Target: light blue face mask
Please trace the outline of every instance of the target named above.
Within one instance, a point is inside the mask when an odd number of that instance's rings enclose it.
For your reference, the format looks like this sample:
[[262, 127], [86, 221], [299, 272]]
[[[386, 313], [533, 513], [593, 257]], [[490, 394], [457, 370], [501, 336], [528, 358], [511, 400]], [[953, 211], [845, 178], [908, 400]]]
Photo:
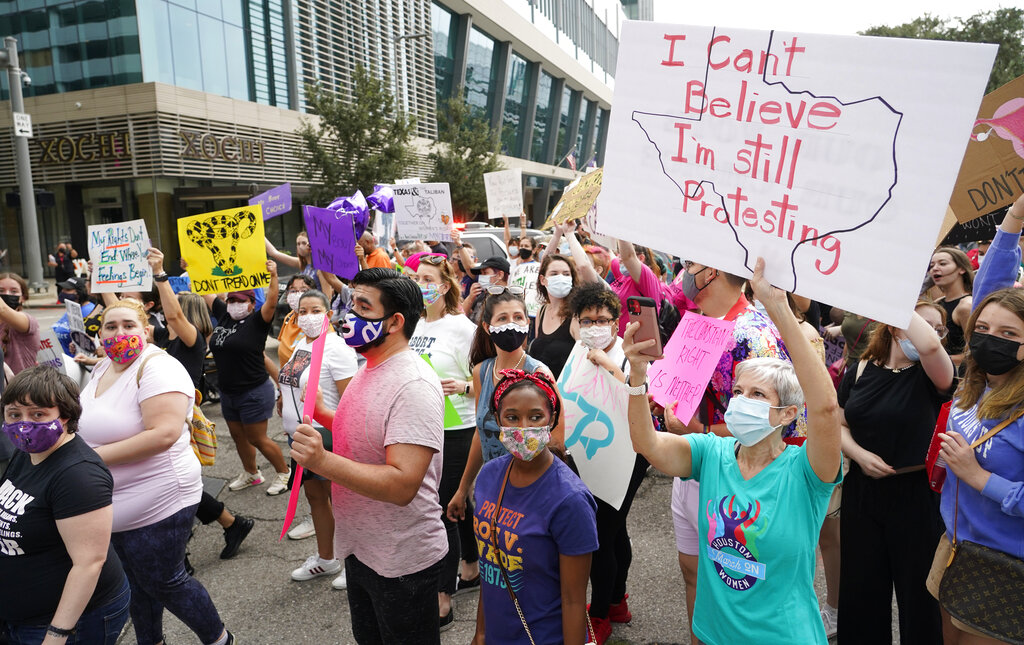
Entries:
[[772, 426], [769, 419], [770, 409], [783, 409], [787, 406], [772, 406], [767, 402], [750, 399], [741, 395], [735, 395], [730, 400], [724, 418], [728, 429], [741, 445], [748, 447], [755, 445], [783, 425]]
[[908, 337], [903, 339], [898, 339], [899, 346], [907, 358], [915, 363], [920, 360], [919, 352], [909, 339]]

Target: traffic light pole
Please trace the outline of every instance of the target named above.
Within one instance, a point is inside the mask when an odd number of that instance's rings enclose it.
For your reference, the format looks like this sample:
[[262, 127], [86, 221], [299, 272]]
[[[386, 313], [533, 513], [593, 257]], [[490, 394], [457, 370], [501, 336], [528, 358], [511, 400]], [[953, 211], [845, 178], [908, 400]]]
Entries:
[[[21, 206], [20, 210], [23, 254], [23, 268], [31, 289], [42, 289], [46, 287], [43, 277], [43, 267], [30, 158], [28, 138], [23, 136], [14, 136], [14, 148]], [[0, 65], [7, 66], [12, 112], [25, 112], [22, 91], [21, 71], [18, 64], [17, 47], [17, 39], [9, 36], [4, 39], [6, 51], [0, 51]]]

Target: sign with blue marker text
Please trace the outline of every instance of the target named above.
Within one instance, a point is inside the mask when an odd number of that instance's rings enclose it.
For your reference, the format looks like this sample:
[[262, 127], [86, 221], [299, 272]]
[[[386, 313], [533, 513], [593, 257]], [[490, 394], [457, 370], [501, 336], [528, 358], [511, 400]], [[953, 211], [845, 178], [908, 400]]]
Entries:
[[451, 241], [451, 229], [453, 225], [453, 214], [448, 183], [418, 183], [418, 184], [393, 185], [395, 214], [399, 238], [413, 240], [438, 241]]
[[284, 183], [249, 199], [249, 206], [261, 205], [263, 216], [264, 221], [291, 211], [292, 203], [291, 188], [290, 183]]
[[126, 222], [88, 226], [88, 241], [89, 257], [93, 264], [93, 271], [91, 277], [91, 293], [120, 292], [148, 292], [152, 286], [152, 271], [146, 259], [145, 254], [150, 246], [150, 241], [144, 220], [140, 219]]
[[628, 397], [625, 384], [617, 380], [605, 369], [588, 360], [588, 349], [578, 341], [566, 361], [557, 384], [562, 401], [565, 426], [565, 447], [572, 453], [582, 479], [594, 495], [617, 509], [621, 506], [628, 488], [636, 456], [632, 448], [628, 423]]
[[905, 329], [972, 131], [997, 48], [988, 44], [834, 35], [626, 21], [622, 27], [601, 194], [598, 199], [601, 233], [647, 246], [743, 277], [750, 277], [758, 256], [766, 258], [766, 276], [775, 286]]

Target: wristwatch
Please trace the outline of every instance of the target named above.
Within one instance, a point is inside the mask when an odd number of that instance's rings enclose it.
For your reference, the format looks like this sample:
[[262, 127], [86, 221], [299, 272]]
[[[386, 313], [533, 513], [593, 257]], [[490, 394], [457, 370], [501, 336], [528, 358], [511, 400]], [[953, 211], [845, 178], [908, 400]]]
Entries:
[[471, 383], [467, 382], [465, 387], [464, 394], [468, 396], [470, 393]]
[[153, 280], [156, 282], [164, 282], [168, 281], [168, 274], [165, 272], [153, 275]]
[[645, 396], [648, 391], [648, 382], [645, 380], [641, 385], [637, 386], [632, 386], [628, 384], [628, 379], [626, 383], [627, 387], [626, 389], [629, 396]]

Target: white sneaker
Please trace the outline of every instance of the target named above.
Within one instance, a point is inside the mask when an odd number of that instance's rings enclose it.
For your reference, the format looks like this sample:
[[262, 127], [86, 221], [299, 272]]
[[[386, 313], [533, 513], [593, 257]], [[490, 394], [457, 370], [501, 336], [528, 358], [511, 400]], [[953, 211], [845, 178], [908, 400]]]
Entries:
[[311, 516], [307, 515], [301, 522], [288, 531], [287, 535], [289, 539], [296, 540], [306, 539], [315, 535], [316, 531]]
[[245, 488], [262, 484], [264, 479], [259, 469], [257, 469], [256, 473], [249, 473], [244, 471], [228, 484], [228, 488], [232, 491], [237, 491]]
[[832, 638], [837, 634], [838, 616], [837, 610], [829, 610], [832, 608], [824, 608], [820, 610], [821, 619], [823, 623], [827, 638]]
[[347, 583], [346, 572], [343, 570], [339, 576], [335, 578], [332, 582], [332, 587], [337, 590], [347, 590]]
[[267, 496], [276, 496], [288, 490], [288, 482], [291, 474], [290, 470], [284, 473], [277, 473], [273, 482], [266, 491]]
[[324, 560], [315, 554], [306, 559], [302, 566], [292, 571], [291, 578], [296, 581], [304, 581], [313, 579], [321, 576], [337, 574], [342, 568], [342, 564], [338, 559], [328, 560]]

